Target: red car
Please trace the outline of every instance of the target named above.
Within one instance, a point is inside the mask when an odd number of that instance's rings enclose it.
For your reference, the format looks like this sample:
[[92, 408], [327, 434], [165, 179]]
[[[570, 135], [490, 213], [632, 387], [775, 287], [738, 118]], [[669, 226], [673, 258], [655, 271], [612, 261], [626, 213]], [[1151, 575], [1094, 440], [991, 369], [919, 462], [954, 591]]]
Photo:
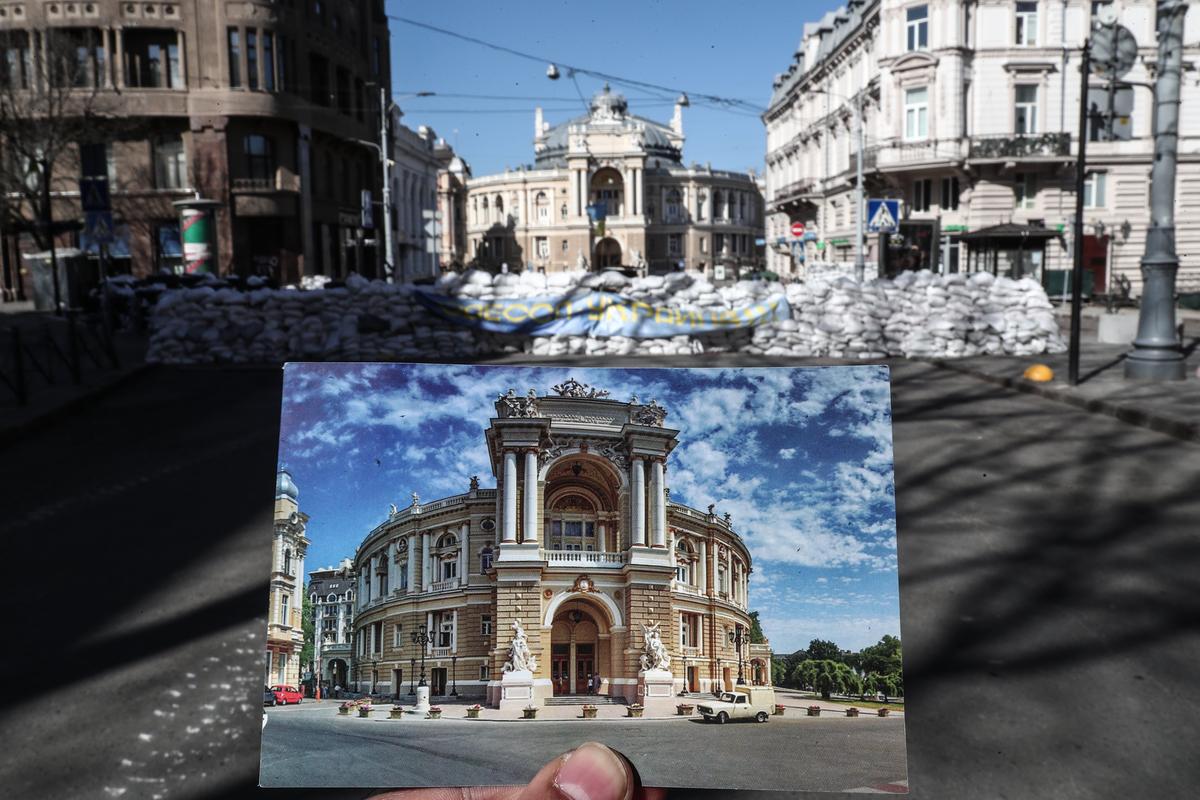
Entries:
[[298, 704], [302, 702], [302, 692], [296, 687], [280, 685], [270, 687], [273, 693], [276, 701], [279, 705]]

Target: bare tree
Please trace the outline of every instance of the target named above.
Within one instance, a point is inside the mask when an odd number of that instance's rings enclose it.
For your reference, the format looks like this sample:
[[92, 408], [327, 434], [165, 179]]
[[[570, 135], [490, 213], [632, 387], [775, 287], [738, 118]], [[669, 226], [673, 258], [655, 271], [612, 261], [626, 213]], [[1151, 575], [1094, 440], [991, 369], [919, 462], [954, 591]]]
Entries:
[[55, 223], [53, 193], [76, 189], [80, 143], [104, 141], [106, 124], [116, 108], [112, 77], [114, 67], [96, 31], [88, 29], [47, 28], [42, 31], [43, 47], [34, 48], [30, 31], [7, 31], [0, 34], [0, 48], [6, 57], [0, 59], [0, 224], [6, 229], [28, 232], [43, 251], [49, 251], [54, 284], [56, 312], [62, 309], [54, 240], [60, 228]]

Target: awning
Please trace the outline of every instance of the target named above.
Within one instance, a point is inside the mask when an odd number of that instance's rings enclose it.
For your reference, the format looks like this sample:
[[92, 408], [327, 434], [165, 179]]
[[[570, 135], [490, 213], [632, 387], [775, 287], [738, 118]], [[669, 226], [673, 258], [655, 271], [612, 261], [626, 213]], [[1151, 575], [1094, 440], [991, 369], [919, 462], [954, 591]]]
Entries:
[[1010, 249], [1027, 247], [1031, 245], [1043, 245], [1047, 242], [1056, 239], [1062, 239], [1062, 234], [1054, 229], [1014, 223], [1002, 223], [962, 234], [959, 239], [972, 247], [983, 249]]

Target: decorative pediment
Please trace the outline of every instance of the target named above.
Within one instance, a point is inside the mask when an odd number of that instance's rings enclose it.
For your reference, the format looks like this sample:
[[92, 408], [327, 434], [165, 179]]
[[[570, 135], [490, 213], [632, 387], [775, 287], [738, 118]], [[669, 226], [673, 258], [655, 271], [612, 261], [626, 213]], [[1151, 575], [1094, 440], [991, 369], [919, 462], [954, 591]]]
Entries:
[[1055, 63], [1047, 61], [1032, 62], [1026, 61], [1020, 62], [1011, 62], [1004, 64], [1004, 69], [1011, 74], [1024, 75], [1042, 75], [1057, 72], [1058, 67]]
[[910, 73], [925, 70], [931, 70], [937, 66], [938, 59], [926, 51], [913, 51], [900, 57], [891, 63], [891, 71], [896, 74]]
[[581, 575], [576, 578], [571, 590], [573, 592], [583, 592], [583, 593], [595, 591], [595, 585], [587, 575]]

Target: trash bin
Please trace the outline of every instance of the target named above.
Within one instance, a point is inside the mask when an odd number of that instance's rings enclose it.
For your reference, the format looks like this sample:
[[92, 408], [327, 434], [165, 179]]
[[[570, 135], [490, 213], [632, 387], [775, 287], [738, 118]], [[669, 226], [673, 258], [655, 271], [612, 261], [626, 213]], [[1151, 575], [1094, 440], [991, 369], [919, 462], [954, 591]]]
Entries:
[[[81, 308], [85, 305], [90, 291], [99, 286], [98, 264], [78, 249], [65, 248], [56, 252], [60, 298], [64, 307]], [[55, 311], [54, 279], [52, 274], [50, 252], [23, 254], [30, 275], [34, 305], [38, 311]]]

